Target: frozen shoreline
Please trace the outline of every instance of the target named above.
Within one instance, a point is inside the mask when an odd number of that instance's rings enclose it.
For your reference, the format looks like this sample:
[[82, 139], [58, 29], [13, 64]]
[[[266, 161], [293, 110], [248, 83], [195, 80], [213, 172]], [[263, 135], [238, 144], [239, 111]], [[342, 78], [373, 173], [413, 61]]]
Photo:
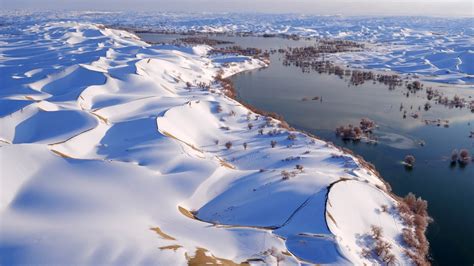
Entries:
[[[412, 262], [404, 253], [407, 247], [401, 238], [402, 228], [408, 228], [396, 212], [397, 201], [392, 197], [383, 181], [359, 159], [309, 135], [279, 127], [280, 121], [253, 113], [236, 101], [225, 96], [214, 76], [223, 70], [223, 77], [265, 65], [254, 58], [227, 58], [228, 68], [222, 68], [206, 56], [209, 47], [201, 46], [190, 48], [167, 46], [150, 46], [131, 34], [97, 25], [67, 22], [34, 25], [23, 29], [23, 35], [1, 36], [0, 52], [6, 87], [1, 92], [2, 109], [0, 123], [0, 160], [2, 167], [0, 262], [7, 264], [33, 263], [126, 264], [184, 264], [202, 250], [210, 259], [273, 264], [282, 260], [289, 264], [311, 263], [382, 263], [376, 255], [362, 256], [362, 250], [374, 244], [366, 236], [374, 225], [382, 227], [384, 240], [392, 245], [391, 251], [401, 265]], [[214, 225], [191, 219], [193, 215]], [[337, 181], [336, 192], [327, 189]], [[383, 204], [389, 211], [381, 211]]]

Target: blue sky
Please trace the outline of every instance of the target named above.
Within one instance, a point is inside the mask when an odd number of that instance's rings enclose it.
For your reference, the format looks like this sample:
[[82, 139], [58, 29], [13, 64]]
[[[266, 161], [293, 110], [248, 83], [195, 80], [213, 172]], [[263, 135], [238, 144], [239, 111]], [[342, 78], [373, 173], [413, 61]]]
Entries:
[[298, 13], [329, 15], [337, 14], [348, 15], [416, 15], [439, 16], [474, 16], [472, 0], [356, 0], [252, 0], [0, 0], [1, 9], [23, 9], [21, 8], [48, 10], [68, 9], [79, 10], [151, 10], [155, 11], [222, 12], [227, 12], [231, 11], [240, 12]]

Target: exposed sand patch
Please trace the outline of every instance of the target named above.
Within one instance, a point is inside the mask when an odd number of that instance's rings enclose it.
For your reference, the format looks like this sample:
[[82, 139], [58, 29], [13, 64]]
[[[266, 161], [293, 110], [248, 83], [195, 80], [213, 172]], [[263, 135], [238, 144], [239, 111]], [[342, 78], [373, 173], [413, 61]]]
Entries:
[[169, 240], [176, 240], [176, 239], [169, 235], [165, 233], [158, 227], [155, 227], [150, 229], [151, 230], [158, 234], [159, 235], [163, 238]]
[[238, 266], [251, 265], [247, 262], [239, 263], [233, 262], [235, 261], [220, 258], [216, 257], [211, 253], [207, 250], [203, 248], [197, 248], [197, 249], [194, 256], [190, 256], [186, 254], [189, 266], [215, 265], [232, 266]]

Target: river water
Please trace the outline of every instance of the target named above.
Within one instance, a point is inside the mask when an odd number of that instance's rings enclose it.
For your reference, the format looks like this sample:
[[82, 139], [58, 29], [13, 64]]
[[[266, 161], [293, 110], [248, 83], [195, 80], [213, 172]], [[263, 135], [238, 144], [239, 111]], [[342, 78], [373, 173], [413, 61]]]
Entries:
[[[450, 108], [432, 103], [432, 108], [426, 112], [423, 107], [427, 101], [424, 90], [407, 98], [405, 88], [400, 87], [390, 91], [386, 85], [368, 82], [358, 86], [350, 86], [347, 81], [334, 75], [311, 73], [304, 73], [297, 67], [282, 66], [282, 54], [272, 54], [270, 67], [263, 69], [245, 72], [232, 77], [236, 90], [238, 99], [262, 110], [273, 112], [282, 115], [291, 126], [311, 133], [323, 139], [352, 150], [373, 164], [383, 177], [392, 187], [394, 193], [402, 197], [411, 191], [429, 202], [428, 211], [435, 221], [429, 226], [427, 235], [431, 245], [430, 254], [435, 265], [472, 265], [474, 261], [474, 174], [474, 162], [464, 167], [449, 164], [452, 150], [466, 148], [474, 155], [474, 139], [469, 137], [470, 131], [474, 131], [474, 114], [466, 109]], [[375, 144], [360, 142], [343, 141], [334, 134], [335, 127], [348, 124], [357, 125], [361, 118], [368, 118], [375, 121], [379, 127], [374, 131], [379, 143]], [[309, 40], [296, 41], [279, 38], [212, 36], [212, 38], [230, 41], [242, 46], [269, 49], [304, 46], [313, 41]], [[448, 95], [460, 95], [466, 98], [474, 97], [474, 89], [457, 87], [441, 84], [426, 84], [424, 86], [433, 86]], [[183, 36], [176, 35], [140, 34], [145, 41], [166, 42]], [[415, 167], [410, 171], [400, 163], [407, 154], [413, 154], [416, 159]], [[449, 120], [449, 127], [423, 124], [424, 119], [436, 119]], [[401, 103], [408, 112], [407, 118], [403, 118], [403, 112], [399, 110]], [[312, 100], [302, 101], [305, 97], [310, 99], [316, 96], [323, 100]], [[411, 117], [409, 113], [419, 113], [418, 119]]]

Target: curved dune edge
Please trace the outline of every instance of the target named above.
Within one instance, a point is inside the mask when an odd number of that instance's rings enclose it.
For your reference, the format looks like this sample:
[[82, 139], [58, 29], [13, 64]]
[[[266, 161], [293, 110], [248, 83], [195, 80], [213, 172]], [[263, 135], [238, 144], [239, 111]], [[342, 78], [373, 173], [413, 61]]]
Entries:
[[[341, 216], [347, 195], [338, 193], [339, 185], [354, 182], [366, 185], [357, 199], [364, 203], [380, 198], [388, 202], [389, 195], [382, 180], [358, 158], [309, 135], [285, 128], [281, 121], [252, 112], [247, 107], [224, 95], [221, 84], [215, 81], [216, 75], [228, 76], [237, 70], [224, 68], [201, 53], [178, 47], [150, 46], [129, 33], [97, 25], [66, 22], [59, 22], [24, 27], [26, 34], [12, 41], [0, 34], [0, 40], [9, 44], [5, 61], [6, 87], [1, 100], [12, 101], [20, 95], [25, 99], [38, 102], [11, 111], [0, 119], [0, 158], [2, 164], [2, 189], [8, 192], [1, 196], [1, 219], [0, 264], [58, 263], [63, 264], [178, 264], [207, 262], [216, 263], [288, 264], [295, 265], [306, 263], [338, 264], [374, 262], [359, 255], [360, 244], [351, 242], [351, 233], [364, 234], [369, 223], [359, 227], [350, 227], [351, 219]], [[54, 128], [43, 130], [42, 141], [23, 135], [24, 144], [12, 141], [23, 133], [17, 125], [35, 119], [37, 112], [62, 112]], [[72, 113], [90, 118], [94, 126], [82, 131], [64, 126]], [[266, 66], [262, 62], [249, 58], [239, 58], [239, 71]], [[395, 255], [400, 262], [409, 262], [402, 254], [403, 244], [393, 241]], [[373, 210], [353, 207], [359, 216], [372, 215]], [[401, 229], [386, 236], [395, 239], [400, 237]], [[391, 221], [380, 225], [390, 229]], [[25, 49], [33, 51], [25, 58]], [[347, 189], [357, 191], [358, 184]]]

